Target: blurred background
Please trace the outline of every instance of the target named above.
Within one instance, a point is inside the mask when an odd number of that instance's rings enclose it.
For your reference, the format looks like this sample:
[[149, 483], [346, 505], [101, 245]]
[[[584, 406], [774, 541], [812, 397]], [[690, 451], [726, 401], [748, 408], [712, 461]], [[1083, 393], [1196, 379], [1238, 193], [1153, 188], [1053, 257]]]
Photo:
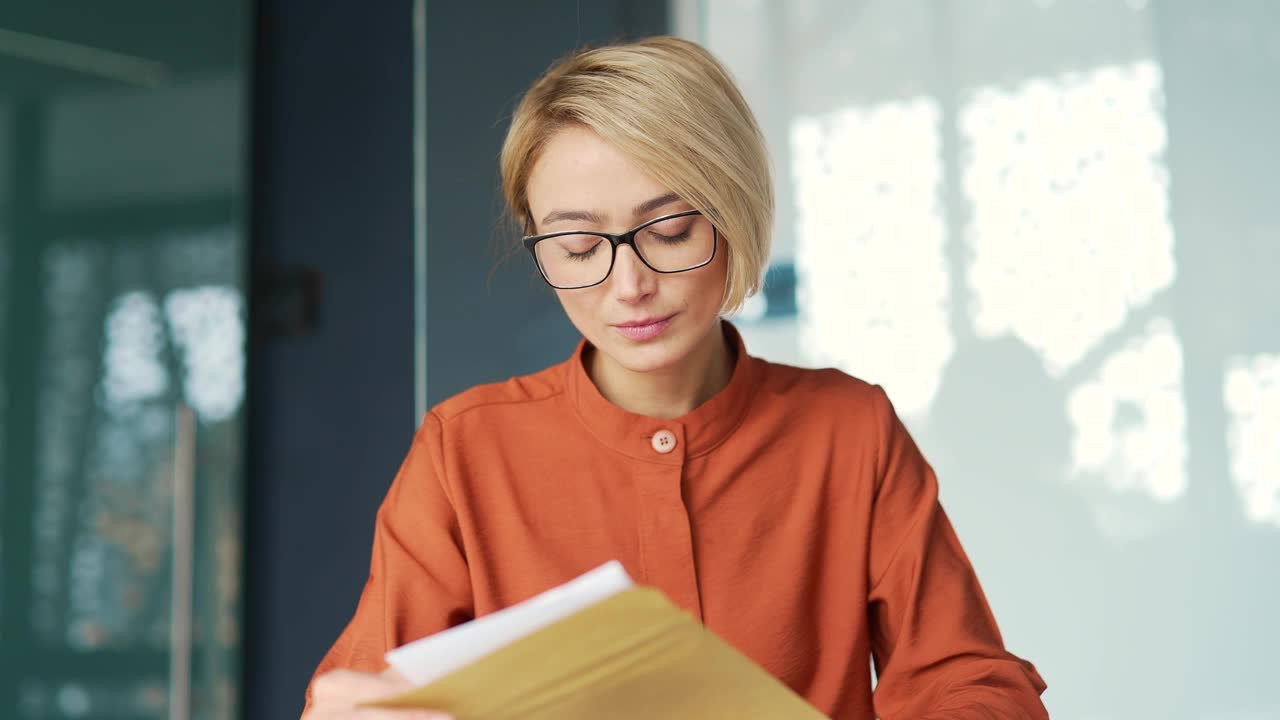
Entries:
[[0, 9], [0, 718], [296, 718], [308, 677], [353, 610], [367, 573], [374, 512], [406, 451], [422, 411], [458, 391], [564, 360], [578, 337], [524, 259], [494, 265], [502, 236], [496, 159], [509, 114], [521, 91], [556, 58], [582, 44], [668, 32], [701, 41], [728, 64], [757, 112], [772, 150], [780, 208], [767, 287], [736, 320], [752, 353], [787, 363], [836, 367], [884, 386], [941, 477], [942, 495], [1013, 651], [1034, 660], [1050, 685], [1044, 699], [1055, 719], [1280, 720], [1280, 286], [1280, 5], [1264, 0], [586, 0], [324, 3], [289, 0], [8, 1]]

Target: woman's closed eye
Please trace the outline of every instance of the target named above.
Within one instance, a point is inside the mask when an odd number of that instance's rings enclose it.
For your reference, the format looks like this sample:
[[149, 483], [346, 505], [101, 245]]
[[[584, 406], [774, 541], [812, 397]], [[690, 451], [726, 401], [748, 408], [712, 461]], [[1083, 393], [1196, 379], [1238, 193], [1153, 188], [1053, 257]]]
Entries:
[[569, 260], [576, 261], [585, 261], [591, 258], [597, 251], [599, 247], [604, 241], [602, 238], [591, 236], [584, 236], [591, 240], [585, 240], [576, 238], [572, 241], [562, 241], [560, 245], [564, 253], [564, 257]]
[[679, 218], [672, 221], [661, 222], [647, 228], [643, 231], [655, 240], [665, 243], [673, 244], [681, 242], [689, 238], [694, 224], [689, 222], [687, 218]]
[[661, 242], [669, 244], [677, 244], [688, 239], [690, 232], [686, 229], [678, 234], [671, 235], [667, 235], [654, 231], [649, 231], [650, 236]]

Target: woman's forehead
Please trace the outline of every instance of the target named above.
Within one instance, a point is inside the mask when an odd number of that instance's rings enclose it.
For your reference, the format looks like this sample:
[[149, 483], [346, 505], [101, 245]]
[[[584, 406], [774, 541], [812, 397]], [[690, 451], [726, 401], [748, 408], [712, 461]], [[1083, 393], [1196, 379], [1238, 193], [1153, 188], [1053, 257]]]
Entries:
[[651, 214], [655, 209], [673, 207], [682, 201], [624, 155], [589, 130], [570, 128], [559, 132], [548, 142], [532, 171], [527, 189], [530, 212], [539, 225], [556, 220], [591, 220], [603, 223], [629, 221], [640, 215]]
[[571, 128], [560, 131], [546, 143], [533, 167], [530, 177], [530, 194], [551, 195], [560, 190], [580, 192], [584, 190], [605, 191], [615, 187], [643, 187], [649, 192], [659, 184], [628, 157], [594, 133], [584, 129]]

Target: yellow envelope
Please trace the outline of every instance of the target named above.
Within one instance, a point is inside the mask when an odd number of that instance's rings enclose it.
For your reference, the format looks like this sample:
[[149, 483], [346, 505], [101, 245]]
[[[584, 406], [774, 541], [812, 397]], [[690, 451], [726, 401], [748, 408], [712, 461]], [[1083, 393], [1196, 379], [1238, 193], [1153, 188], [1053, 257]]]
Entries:
[[695, 719], [778, 720], [821, 718], [825, 717], [790, 689], [673, 604], [659, 590], [635, 586], [581, 610], [422, 687], [370, 706], [431, 709], [449, 712], [458, 720], [573, 720], [681, 718]]

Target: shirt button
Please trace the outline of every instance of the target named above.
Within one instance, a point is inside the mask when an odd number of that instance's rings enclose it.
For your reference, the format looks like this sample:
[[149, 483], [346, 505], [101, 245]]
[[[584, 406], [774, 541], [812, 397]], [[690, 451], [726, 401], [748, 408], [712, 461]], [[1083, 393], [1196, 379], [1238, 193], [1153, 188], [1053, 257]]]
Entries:
[[675, 449], [677, 443], [675, 434], [670, 431], [664, 429], [657, 432], [652, 436], [651, 441], [652, 446], [655, 451], [661, 454], [665, 454], [669, 453]]

